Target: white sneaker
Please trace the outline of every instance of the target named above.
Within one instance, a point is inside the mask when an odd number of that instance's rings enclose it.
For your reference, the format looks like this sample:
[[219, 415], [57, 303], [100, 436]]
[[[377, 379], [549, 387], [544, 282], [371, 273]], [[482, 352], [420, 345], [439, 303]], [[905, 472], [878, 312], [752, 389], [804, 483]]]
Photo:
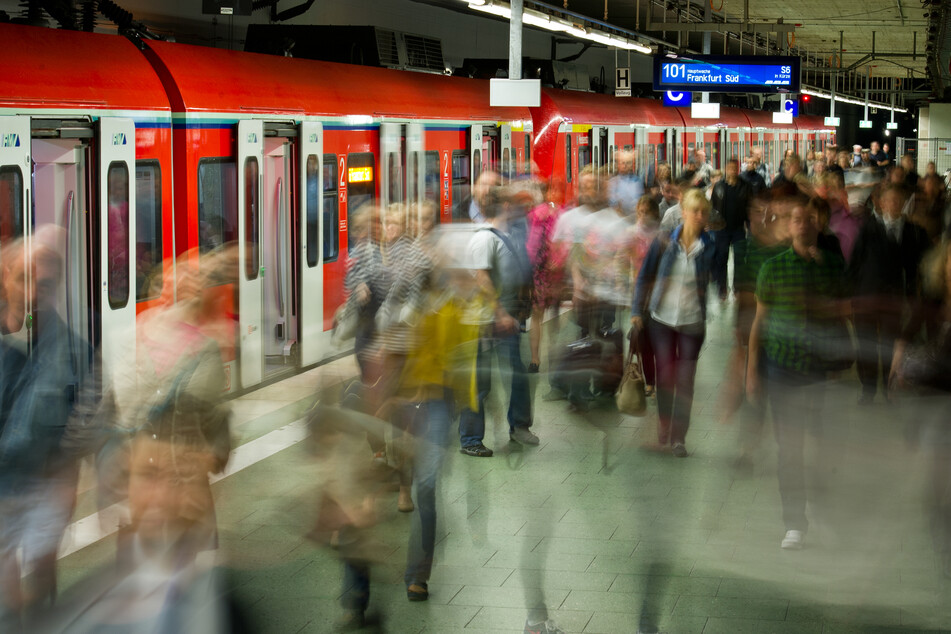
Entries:
[[803, 547], [803, 532], [798, 530], [788, 530], [781, 544], [782, 549], [791, 550], [801, 550]]

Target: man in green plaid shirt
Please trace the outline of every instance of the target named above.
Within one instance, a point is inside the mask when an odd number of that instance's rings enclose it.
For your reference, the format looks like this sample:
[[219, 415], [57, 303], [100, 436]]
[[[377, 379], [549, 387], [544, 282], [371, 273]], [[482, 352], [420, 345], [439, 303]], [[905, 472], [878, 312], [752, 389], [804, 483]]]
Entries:
[[[822, 435], [822, 407], [825, 378], [830, 371], [842, 368], [851, 344], [844, 318], [848, 305], [843, 301], [844, 281], [844, 262], [841, 256], [817, 247], [818, 229], [816, 207], [797, 197], [779, 204], [791, 206], [789, 227], [793, 247], [767, 261], [760, 271], [756, 286], [756, 313], [750, 335], [747, 378], [747, 394], [754, 401], [761, 397], [760, 349], [766, 365], [765, 373], [778, 448], [778, 472], [786, 534], [782, 542], [783, 549], [800, 549], [808, 524], [805, 513], [807, 499], [803, 447], [807, 428], [818, 437]], [[830, 466], [828, 443], [820, 441], [819, 469]], [[828, 481], [821, 474], [817, 479], [821, 484]]]

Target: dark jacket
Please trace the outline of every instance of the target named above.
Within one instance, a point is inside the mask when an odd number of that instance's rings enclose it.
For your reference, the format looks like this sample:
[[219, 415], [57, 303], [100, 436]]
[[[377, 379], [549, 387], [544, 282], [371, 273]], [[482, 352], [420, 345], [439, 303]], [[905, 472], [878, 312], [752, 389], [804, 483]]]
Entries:
[[744, 170], [739, 175], [740, 179], [747, 183], [750, 189], [750, 197], [755, 196], [767, 188], [765, 179], [755, 170]]
[[[637, 277], [632, 305], [632, 316], [645, 317], [657, 308], [668, 280], [674, 260], [681, 247], [678, 239], [684, 225], [680, 225], [670, 234], [661, 233], [651, 244]], [[706, 289], [709, 283], [714, 255], [713, 238], [705, 231], [699, 236], [704, 249], [695, 261], [698, 297], [704, 320], [706, 320]]]
[[860, 229], [853, 250], [847, 273], [852, 294], [856, 296], [882, 295], [912, 298], [919, 294], [919, 269], [921, 261], [930, 245], [926, 232], [919, 226], [906, 220], [903, 224], [901, 239], [897, 244], [888, 239], [884, 222], [877, 215], [869, 215]]
[[736, 184], [732, 187], [735, 191], [735, 202], [730, 209], [725, 208], [725, 200], [730, 186], [726, 183], [726, 179], [722, 179], [715, 184], [712, 192], [711, 201], [713, 209], [720, 213], [726, 224], [725, 229], [730, 230], [738, 230], [748, 224], [748, 213], [751, 194], [751, 188], [747, 182], [738, 177]]

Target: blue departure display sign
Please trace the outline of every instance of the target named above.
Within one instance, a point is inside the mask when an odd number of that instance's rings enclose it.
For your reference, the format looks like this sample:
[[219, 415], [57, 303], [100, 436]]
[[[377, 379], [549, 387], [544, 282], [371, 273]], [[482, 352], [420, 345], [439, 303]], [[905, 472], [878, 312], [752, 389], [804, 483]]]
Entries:
[[797, 93], [800, 89], [800, 58], [794, 57], [762, 56], [758, 57], [740, 56], [708, 56], [672, 57], [664, 55], [654, 57], [653, 87], [655, 91], [749, 92], [766, 93], [784, 92]]

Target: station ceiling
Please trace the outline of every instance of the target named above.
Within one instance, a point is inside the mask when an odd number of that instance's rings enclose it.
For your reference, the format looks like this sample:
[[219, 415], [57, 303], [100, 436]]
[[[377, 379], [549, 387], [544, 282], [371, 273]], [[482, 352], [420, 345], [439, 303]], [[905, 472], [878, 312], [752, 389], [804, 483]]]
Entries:
[[[926, 74], [930, 25], [932, 39], [936, 39], [935, 18], [948, 9], [943, 0], [695, 0], [552, 0], [542, 1], [524, 0], [525, 7], [553, 13], [576, 14], [626, 31], [644, 34], [678, 48], [702, 52], [702, 22], [713, 22], [710, 50], [711, 54], [766, 54], [768, 44], [771, 55], [785, 48], [807, 59], [803, 65], [805, 83], [823, 85], [815, 76], [838, 69], [840, 85], [846, 92], [853, 92], [867, 75], [872, 77], [871, 85], [882, 90], [890, 89], [890, 81], [881, 78], [900, 78], [906, 89], [918, 80], [919, 91]], [[462, 11], [472, 11], [461, 0], [416, 0]], [[680, 32], [665, 29], [660, 22], [679, 23]], [[744, 24], [747, 19], [757, 32], [756, 40]], [[777, 31], [768, 31], [766, 25], [783, 24]]]

